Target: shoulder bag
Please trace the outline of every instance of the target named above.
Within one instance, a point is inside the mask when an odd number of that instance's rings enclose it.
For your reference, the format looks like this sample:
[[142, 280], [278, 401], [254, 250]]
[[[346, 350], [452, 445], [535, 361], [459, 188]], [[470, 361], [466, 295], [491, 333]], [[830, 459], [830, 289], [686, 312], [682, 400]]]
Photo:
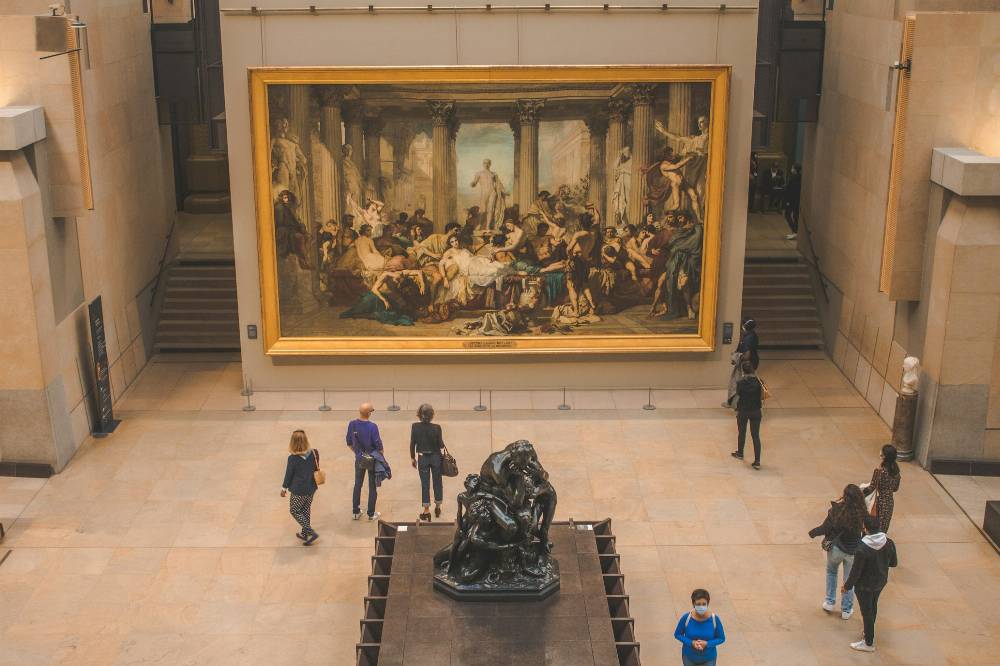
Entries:
[[361, 450], [358, 438], [358, 434], [356, 430], [352, 428], [352, 433], [354, 444], [354, 451], [359, 454], [358, 462], [361, 468], [367, 471], [374, 471], [375, 463], [375, 458], [370, 454]]
[[456, 477], [459, 473], [457, 462], [455, 458], [450, 453], [446, 447], [443, 447], [442, 453], [441, 472], [443, 476], [450, 477]]
[[761, 402], [762, 404], [771, 398], [771, 394], [769, 390], [763, 381], [758, 375], [758, 381], [761, 387]]
[[314, 449], [313, 451], [314, 463], [314, 468], [313, 477], [317, 486], [324, 484], [326, 479], [325, 472], [319, 467], [319, 456], [318, 451]]

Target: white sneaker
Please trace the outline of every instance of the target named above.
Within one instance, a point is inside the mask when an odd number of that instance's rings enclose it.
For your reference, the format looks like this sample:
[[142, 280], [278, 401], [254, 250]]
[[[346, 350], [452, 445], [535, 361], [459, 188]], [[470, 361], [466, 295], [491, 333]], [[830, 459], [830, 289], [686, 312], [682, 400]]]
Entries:
[[841, 616], [842, 620], [847, 620], [851, 618], [853, 614], [853, 608], [849, 611], [843, 611], [841, 612]]
[[352, 520], [356, 521], [360, 519], [361, 514], [359, 513], [353, 513], [352, 516]]
[[868, 646], [864, 640], [861, 640], [850, 644], [850, 647], [853, 649], [864, 652], [875, 652], [875, 648], [874, 645]]
[[368, 520], [371, 521], [376, 521], [380, 518], [381, 514], [381, 513], [376, 511], [374, 514], [368, 516]]
[[834, 605], [835, 604], [824, 601], [822, 605], [822, 609], [827, 612], [832, 612], [836, 609]]
[[791, 233], [784, 236], [785, 239], [790, 241], [792, 240], [796, 240], [797, 238], [797, 234], [795, 233]]

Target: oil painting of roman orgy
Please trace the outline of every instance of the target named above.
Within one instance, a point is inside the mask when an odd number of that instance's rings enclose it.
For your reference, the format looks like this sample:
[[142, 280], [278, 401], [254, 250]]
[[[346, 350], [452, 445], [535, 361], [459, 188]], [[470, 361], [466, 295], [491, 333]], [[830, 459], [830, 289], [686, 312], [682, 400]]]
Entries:
[[514, 83], [268, 84], [266, 98], [271, 202], [280, 336], [299, 338], [500, 338], [693, 334], [699, 331], [705, 277], [718, 269], [706, 263], [706, 223], [721, 201], [721, 182], [712, 184], [708, 167], [712, 157], [712, 82], [568, 82]]

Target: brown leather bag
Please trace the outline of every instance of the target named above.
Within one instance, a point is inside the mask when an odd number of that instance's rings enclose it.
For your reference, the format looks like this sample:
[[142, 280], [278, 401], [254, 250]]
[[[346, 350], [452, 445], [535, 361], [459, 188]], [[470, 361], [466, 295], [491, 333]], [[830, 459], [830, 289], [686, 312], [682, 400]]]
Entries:
[[314, 480], [317, 486], [325, 484], [326, 479], [325, 473], [319, 466], [319, 456], [318, 451], [314, 449], [313, 451], [314, 463]]
[[456, 459], [452, 456], [446, 447], [442, 451], [441, 470], [441, 474], [446, 477], [454, 477], [458, 476], [459, 472]]

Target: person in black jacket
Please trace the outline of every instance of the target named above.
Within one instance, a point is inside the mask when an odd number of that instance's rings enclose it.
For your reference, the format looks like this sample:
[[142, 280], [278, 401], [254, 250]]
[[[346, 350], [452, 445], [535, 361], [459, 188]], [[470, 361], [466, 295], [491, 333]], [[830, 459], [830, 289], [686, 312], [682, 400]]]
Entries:
[[898, 565], [896, 549], [893, 541], [875, 527], [866, 524], [866, 535], [862, 538], [862, 542], [855, 554], [855, 560], [848, 578], [842, 588], [842, 593], [854, 589], [862, 615], [864, 628], [864, 639], [851, 644], [851, 648], [861, 651], [874, 652], [874, 626], [876, 621], [878, 600], [881, 593], [888, 581], [888, 569]]
[[314, 473], [318, 468], [319, 460], [318, 451], [311, 449], [304, 430], [295, 430], [292, 434], [289, 446], [289, 453], [281, 494], [282, 498], [290, 493], [289, 505], [291, 514], [301, 527], [301, 531], [295, 535], [303, 541], [303, 545], [310, 546], [320, 537], [311, 526], [311, 506], [314, 494], [317, 489]]
[[743, 357], [751, 362], [754, 372], [758, 369], [760, 360], [758, 351], [759, 339], [755, 330], [756, 326], [756, 321], [751, 318], [746, 319], [741, 328], [741, 332], [736, 351], [741, 353]]
[[[444, 445], [441, 426], [433, 423], [434, 409], [430, 404], [422, 404], [417, 411], [418, 422], [412, 424], [411, 430], [410, 449], [411, 463], [418, 471], [421, 483], [422, 503], [422, 512], [418, 518], [427, 522], [431, 521], [430, 506], [430, 487], [432, 477], [435, 503], [434, 517], [440, 517], [443, 492], [441, 467]], [[416, 458], [419, 453], [419, 462]]]
[[[823, 523], [809, 531], [810, 538], [824, 536], [823, 547], [827, 554], [826, 575], [826, 596], [822, 605], [823, 610], [829, 613], [835, 610], [838, 575], [838, 570], [842, 565], [845, 583], [851, 572], [855, 553], [861, 541], [865, 523], [872, 520], [868, 514], [864, 496], [859, 486], [851, 483], [845, 487], [841, 498], [833, 502]], [[847, 620], [853, 615], [854, 595], [851, 590], [841, 595], [841, 618]]]
[[741, 369], [743, 376], [736, 385], [738, 440], [738, 448], [730, 454], [739, 460], [743, 461], [747, 427], [749, 423], [754, 450], [754, 460], [752, 468], [759, 471], [761, 454], [760, 427], [762, 416], [762, 401], [763, 387], [755, 373], [752, 364], [748, 361], [743, 361]]

